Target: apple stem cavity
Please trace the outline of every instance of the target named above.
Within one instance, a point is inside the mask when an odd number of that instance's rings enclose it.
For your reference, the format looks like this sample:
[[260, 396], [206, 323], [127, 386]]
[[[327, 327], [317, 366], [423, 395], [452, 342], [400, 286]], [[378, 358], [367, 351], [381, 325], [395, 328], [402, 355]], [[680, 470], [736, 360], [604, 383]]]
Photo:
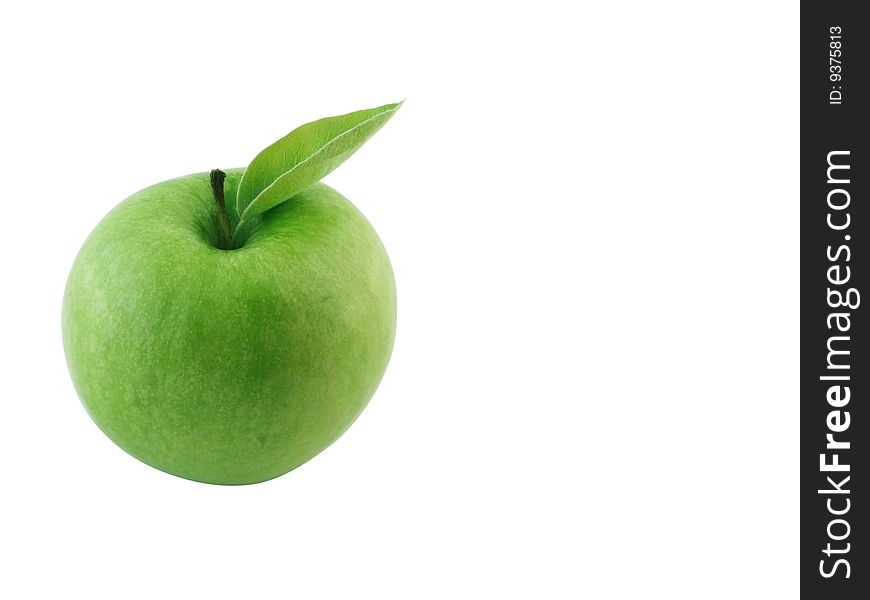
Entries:
[[210, 181], [212, 190], [217, 208], [221, 239], [220, 244], [221, 249], [228, 250], [232, 248], [232, 240], [233, 236], [231, 231], [229, 219], [227, 214], [224, 193], [224, 181], [226, 177], [226, 173], [218, 169], [213, 169], [210, 174]]

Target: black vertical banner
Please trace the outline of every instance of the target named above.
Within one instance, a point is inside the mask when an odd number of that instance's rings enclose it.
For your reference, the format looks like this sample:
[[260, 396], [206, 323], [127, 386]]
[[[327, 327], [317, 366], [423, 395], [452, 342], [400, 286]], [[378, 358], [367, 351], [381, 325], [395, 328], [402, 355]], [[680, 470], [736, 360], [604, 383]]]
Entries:
[[870, 597], [870, 533], [867, 529], [870, 499], [865, 492], [870, 472], [867, 455], [870, 444], [870, 411], [865, 408], [870, 392], [868, 305], [870, 301], [870, 208], [870, 167], [870, 131], [870, 99], [868, 95], [870, 20], [858, 17], [864, 3], [815, 1], [801, 3], [800, 70], [801, 131], [800, 166], [801, 252], [801, 330], [800, 369], [801, 447], [800, 518], [801, 592], [805, 597], [832, 600]]

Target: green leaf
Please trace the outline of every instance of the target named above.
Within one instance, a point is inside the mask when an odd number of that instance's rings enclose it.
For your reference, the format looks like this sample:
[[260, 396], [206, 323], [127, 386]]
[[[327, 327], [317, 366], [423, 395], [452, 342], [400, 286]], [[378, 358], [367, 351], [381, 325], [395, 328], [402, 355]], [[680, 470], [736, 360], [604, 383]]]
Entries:
[[324, 118], [301, 126], [260, 152], [248, 166], [239, 184], [236, 201], [241, 221], [265, 211], [285, 201], [318, 181], [337, 167], [348, 158], [388, 121], [402, 104], [398, 103], [355, 112], [340, 116]]

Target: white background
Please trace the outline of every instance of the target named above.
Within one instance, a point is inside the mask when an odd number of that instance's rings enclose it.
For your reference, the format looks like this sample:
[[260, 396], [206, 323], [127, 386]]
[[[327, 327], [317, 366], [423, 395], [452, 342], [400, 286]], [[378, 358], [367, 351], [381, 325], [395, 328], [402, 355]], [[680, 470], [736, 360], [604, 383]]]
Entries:
[[[789, 598], [798, 596], [798, 5], [786, 2], [453, 2], [367, 2], [22, 2], [5, 4], [0, 17], [2, 216], [0, 455], [2, 462], [0, 596], [7, 598]], [[392, 363], [369, 408], [345, 436], [316, 459], [278, 480], [248, 487], [218, 487], [183, 481], [136, 462], [102, 435], [79, 404], [66, 370], [60, 335], [60, 305], [66, 276], [80, 245], [100, 218], [127, 195], [160, 180], [217, 167], [243, 166], [261, 149], [302, 122], [404, 99], [408, 101], [391, 122], [326, 181], [348, 196], [376, 226], [393, 260], [399, 291], [399, 329]]]

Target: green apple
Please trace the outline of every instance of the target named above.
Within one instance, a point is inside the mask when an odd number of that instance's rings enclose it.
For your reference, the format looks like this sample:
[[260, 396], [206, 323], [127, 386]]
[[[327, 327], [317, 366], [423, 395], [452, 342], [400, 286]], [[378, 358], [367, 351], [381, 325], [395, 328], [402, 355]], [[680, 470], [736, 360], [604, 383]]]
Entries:
[[162, 182], [136, 193], [114, 208], [91, 233], [74, 262], [64, 295], [62, 314], [63, 339], [69, 370], [78, 395], [93, 420], [118, 446], [147, 464], [180, 477], [217, 484], [250, 484], [278, 477], [317, 455], [347, 430], [372, 397], [384, 373], [392, 351], [396, 319], [395, 285], [389, 259], [373, 227], [349, 201], [318, 180], [349, 156], [394, 114], [397, 104], [306, 124], [263, 151], [248, 168], [197, 174]]

